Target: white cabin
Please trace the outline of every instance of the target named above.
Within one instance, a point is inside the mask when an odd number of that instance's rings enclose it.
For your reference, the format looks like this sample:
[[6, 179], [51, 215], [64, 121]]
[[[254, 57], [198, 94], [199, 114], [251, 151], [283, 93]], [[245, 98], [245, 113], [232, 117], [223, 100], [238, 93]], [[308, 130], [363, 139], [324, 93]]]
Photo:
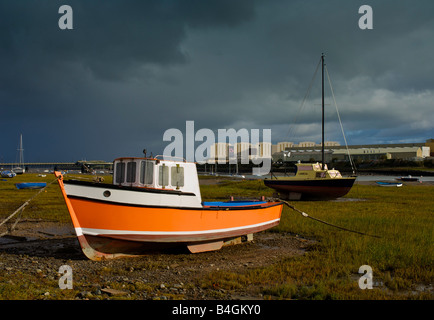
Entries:
[[138, 187], [154, 189], [179, 191], [185, 193], [195, 193], [197, 202], [201, 203], [201, 196], [197, 171], [195, 163], [182, 161], [176, 161], [144, 158], [126, 157], [114, 159], [113, 184], [126, 187]]
[[322, 164], [318, 163], [297, 163], [296, 166], [297, 167], [296, 176], [297, 178], [301, 177], [304, 179], [309, 179], [328, 178], [337, 179], [342, 178], [341, 173], [337, 170], [333, 169], [329, 170], [326, 164], [322, 170]]

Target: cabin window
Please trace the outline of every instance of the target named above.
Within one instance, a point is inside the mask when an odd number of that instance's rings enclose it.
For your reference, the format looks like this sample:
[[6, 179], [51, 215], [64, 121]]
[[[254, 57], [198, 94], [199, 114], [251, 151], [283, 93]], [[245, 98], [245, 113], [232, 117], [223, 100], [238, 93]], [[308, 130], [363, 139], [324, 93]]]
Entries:
[[121, 162], [118, 162], [116, 165], [116, 170], [115, 183], [117, 184], [121, 184], [123, 181], [124, 183], [125, 175], [125, 163]]
[[126, 182], [130, 183], [134, 183], [135, 182], [136, 172], [136, 162], [128, 162], [127, 165], [127, 171], [126, 178]]
[[148, 185], [153, 184], [153, 167], [154, 163], [150, 161], [142, 161], [141, 164], [141, 168], [140, 183]]
[[176, 186], [177, 188], [185, 186], [184, 185], [184, 167], [179, 167], [181, 166], [177, 165], [176, 166], [171, 168], [171, 182], [172, 186]]
[[159, 167], [159, 185], [163, 186], [164, 187], [168, 185], [169, 183], [169, 168], [165, 165], [163, 163], [163, 165]]
[[298, 169], [301, 171], [311, 171], [313, 170], [312, 166], [298, 166]]

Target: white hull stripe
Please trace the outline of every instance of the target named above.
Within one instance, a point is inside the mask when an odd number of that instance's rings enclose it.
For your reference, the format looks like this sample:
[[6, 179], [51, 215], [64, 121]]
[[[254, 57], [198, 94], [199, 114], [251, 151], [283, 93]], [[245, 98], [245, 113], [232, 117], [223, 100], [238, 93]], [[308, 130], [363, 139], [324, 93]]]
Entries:
[[246, 226], [239, 227], [219, 229], [208, 230], [198, 231], [141, 231], [119, 230], [102, 229], [84, 228], [74, 228], [78, 237], [84, 234], [87, 235], [97, 236], [102, 234], [107, 235], [147, 235], [151, 236], [168, 235], [196, 235], [217, 233], [221, 233], [234, 231], [253, 228], [275, 223], [280, 221], [280, 219], [276, 219], [265, 222]]

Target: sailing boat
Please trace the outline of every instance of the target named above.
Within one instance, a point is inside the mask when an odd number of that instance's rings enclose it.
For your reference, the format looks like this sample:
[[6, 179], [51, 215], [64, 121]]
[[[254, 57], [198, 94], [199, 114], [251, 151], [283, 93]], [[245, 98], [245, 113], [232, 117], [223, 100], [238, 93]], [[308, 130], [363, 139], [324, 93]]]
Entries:
[[25, 171], [24, 165], [24, 161], [23, 150], [24, 152], [23, 145], [22, 134], [20, 134], [20, 142], [19, 149], [16, 151], [19, 151], [19, 166], [12, 169], [13, 172], [17, 174], [23, 174]]
[[290, 200], [326, 200], [339, 198], [347, 194], [352, 187], [356, 178], [355, 176], [349, 177], [343, 177], [339, 171], [334, 169], [329, 170], [325, 162], [324, 149], [324, 61], [324, 54], [321, 55], [322, 79], [322, 163], [296, 163], [296, 175], [289, 177], [281, 177], [263, 180], [265, 185], [276, 190], [279, 194], [280, 198]]

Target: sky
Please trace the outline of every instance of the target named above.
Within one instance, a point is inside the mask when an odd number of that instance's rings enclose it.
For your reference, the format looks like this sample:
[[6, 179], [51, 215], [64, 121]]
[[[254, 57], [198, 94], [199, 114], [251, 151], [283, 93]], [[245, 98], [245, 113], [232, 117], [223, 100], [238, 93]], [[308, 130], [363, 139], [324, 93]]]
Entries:
[[[186, 132], [186, 121], [194, 121], [194, 129], [208, 128], [217, 133], [217, 129], [271, 129], [272, 144], [281, 141], [321, 141], [321, 99], [319, 71], [313, 79], [321, 54], [325, 54], [326, 67], [348, 144], [419, 143], [434, 137], [434, 2], [430, 0], [409, 1], [373, 0], [362, 1], [231, 0], [112, 0], [101, 1], [55, 0], [0, 0], [0, 162], [18, 162], [19, 136], [23, 134], [24, 162], [73, 162], [84, 159], [109, 161], [122, 156], [142, 156], [143, 148], [154, 155], [161, 154], [169, 142], [162, 140], [166, 130], [173, 128]], [[344, 142], [329, 84], [326, 82], [326, 141]], [[372, 29], [360, 29], [359, 22], [366, 12], [358, 13], [362, 4], [372, 7]], [[69, 5], [72, 10], [72, 19], [66, 20], [65, 12], [58, 13], [61, 5]], [[60, 29], [59, 20], [72, 23], [72, 29]], [[312, 88], [303, 104], [311, 82]]]

